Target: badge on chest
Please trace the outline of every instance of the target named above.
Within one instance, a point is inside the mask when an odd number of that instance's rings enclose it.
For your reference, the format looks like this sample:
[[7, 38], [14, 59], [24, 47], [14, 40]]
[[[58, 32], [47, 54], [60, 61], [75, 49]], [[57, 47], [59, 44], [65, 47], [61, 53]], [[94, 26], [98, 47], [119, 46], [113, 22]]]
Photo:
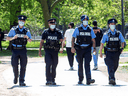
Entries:
[[80, 36], [91, 36], [90, 32], [80, 32]]
[[51, 40], [57, 40], [57, 36], [48, 36], [48, 39]]
[[119, 38], [117, 37], [112, 37], [111, 36], [110, 41], [119, 41]]

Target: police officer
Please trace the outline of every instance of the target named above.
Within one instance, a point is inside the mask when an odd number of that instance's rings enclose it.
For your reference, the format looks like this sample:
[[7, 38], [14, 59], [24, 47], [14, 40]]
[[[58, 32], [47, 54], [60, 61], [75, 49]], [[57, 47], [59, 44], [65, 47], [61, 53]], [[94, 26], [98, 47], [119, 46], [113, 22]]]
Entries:
[[[84, 78], [83, 73], [83, 58], [84, 60], [84, 64], [86, 76], [86, 84], [89, 85], [92, 83], [96, 82], [95, 81], [94, 79], [91, 79], [90, 63], [91, 59], [91, 50], [92, 44], [94, 48], [94, 52], [96, 51], [95, 48], [95, 40], [94, 38], [96, 37], [93, 31], [93, 30], [88, 24], [89, 17], [86, 15], [82, 15], [81, 18], [82, 24], [77, 28], [75, 30], [72, 36], [73, 36], [72, 41], [72, 47], [71, 49], [72, 53], [75, 53], [76, 50], [78, 65], [78, 72], [79, 80], [78, 84], [82, 84], [83, 78]], [[75, 47], [74, 44], [75, 38], [77, 39], [76, 42]]]
[[[8, 32], [7, 40], [12, 41], [12, 51], [11, 64], [13, 69], [14, 75], [14, 84], [17, 84], [18, 80], [18, 75], [19, 77], [19, 84], [21, 86], [26, 86], [25, 82], [24, 84], [25, 79], [25, 75], [27, 62], [27, 52], [26, 47], [27, 41], [31, 42], [31, 36], [30, 32], [28, 28], [24, 27], [25, 21], [27, 18], [27, 17], [23, 15], [19, 15], [18, 18], [18, 23], [19, 25], [12, 27], [9, 33]], [[19, 63], [20, 65], [20, 76], [19, 76], [18, 67]]]
[[97, 63], [98, 59], [98, 55], [100, 47], [100, 42], [102, 38], [103, 35], [102, 32], [101, 28], [97, 27], [97, 21], [95, 19], [93, 22], [94, 28], [93, 26], [93, 30], [96, 36], [95, 40], [96, 42], [96, 53], [94, 54], [93, 55], [94, 66], [93, 70], [97, 70], [98, 68], [98, 64]]
[[[39, 54], [40, 58], [42, 56], [41, 53], [42, 46], [44, 46], [45, 55], [46, 71], [46, 85], [56, 85], [55, 79], [56, 75], [56, 69], [58, 62], [58, 53], [60, 49], [60, 45], [63, 40], [62, 34], [60, 30], [56, 28], [56, 19], [54, 18], [50, 19], [48, 21], [49, 28], [44, 30], [44, 32], [42, 34], [42, 39], [40, 43]], [[46, 42], [47, 43], [44, 43], [44, 39]], [[61, 52], [62, 54], [62, 51]]]
[[106, 42], [106, 46], [104, 50], [105, 50], [106, 59], [105, 57], [104, 61], [105, 59], [105, 64], [107, 65], [109, 77], [109, 84], [116, 85], [115, 77], [115, 73], [118, 67], [119, 63], [119, 57], [122, 51], [123, 51], [124, 45], [124, 41], [125, 43], [124, 37], [123, 37], [121, 32], [115, 29], [116, 27], [117, 20], [113, 18], [108, 20], [108, 24], [110, 28], [105, 32], [101, 41], [100, 52], [100, 56], [102, 59], [102, 50], [105, 42]]

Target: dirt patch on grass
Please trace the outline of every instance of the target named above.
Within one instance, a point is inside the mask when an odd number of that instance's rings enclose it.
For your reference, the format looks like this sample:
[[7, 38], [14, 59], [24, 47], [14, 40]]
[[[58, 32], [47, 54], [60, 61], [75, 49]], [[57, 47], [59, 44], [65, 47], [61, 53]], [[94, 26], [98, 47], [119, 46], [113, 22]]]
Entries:
[[[128, 70], [126, 69], [122, 69], [122, 66], [119, 66], [115, 74], [115, 78], [118, 80], [122, 80], [123, 81], [128, 82]], [[107, 77], [108, 75], [107, 67], [105, 66], [99, 66], [99, 69], [102, 73], [103, 71], [103, 75], [104, 73]]]

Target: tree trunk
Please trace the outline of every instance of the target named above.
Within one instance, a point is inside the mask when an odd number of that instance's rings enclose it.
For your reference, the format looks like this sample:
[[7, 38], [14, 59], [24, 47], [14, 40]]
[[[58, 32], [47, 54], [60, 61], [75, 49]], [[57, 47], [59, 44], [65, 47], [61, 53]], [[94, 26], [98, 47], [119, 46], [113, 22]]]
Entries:
[[48, 24], [47, 20], [50, 19], [51, 15], [51, 12], [48, 10], [50, 10], [47, 4], [47, 0], [40, 0], [40, 1], [42, 8], [44, 20], [45, 26], [45, 28], [48, 28], [49, 27]]

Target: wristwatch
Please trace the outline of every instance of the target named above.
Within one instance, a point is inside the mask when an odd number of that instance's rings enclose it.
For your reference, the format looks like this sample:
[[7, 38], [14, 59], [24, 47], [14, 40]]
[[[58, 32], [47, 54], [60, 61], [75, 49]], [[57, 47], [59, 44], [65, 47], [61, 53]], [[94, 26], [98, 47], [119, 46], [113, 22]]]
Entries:
[[96, 49], [95, 46], [94, 49]]

